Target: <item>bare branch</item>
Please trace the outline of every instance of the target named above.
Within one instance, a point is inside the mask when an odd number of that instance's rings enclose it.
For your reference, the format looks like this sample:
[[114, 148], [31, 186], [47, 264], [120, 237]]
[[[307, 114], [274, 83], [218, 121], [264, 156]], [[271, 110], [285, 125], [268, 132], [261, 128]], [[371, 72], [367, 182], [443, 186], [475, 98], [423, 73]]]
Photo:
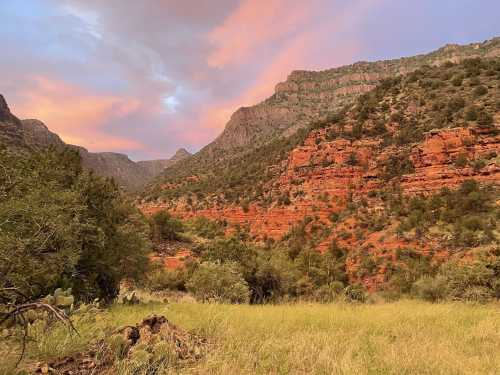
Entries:
[[20, 320], [24, 331], [20, 356], [16, 364], [16, 368], [23, 359], [26, 349], [26, 345], [28, 337], [28, 323], [24, 314], [29, 311], [34, 310], [45, 310], [59, 321], [66, 325], [70, 331], [79, 335], [79, 334], [72, 322], [63, 310], [42, 302], [32, 302], [19, 305], [7, 306], [11, 308], [11, 310], [5, 313], [0, 313], [0, 316], [4, 316], [0, 320], [0, 325], [9, 319]]

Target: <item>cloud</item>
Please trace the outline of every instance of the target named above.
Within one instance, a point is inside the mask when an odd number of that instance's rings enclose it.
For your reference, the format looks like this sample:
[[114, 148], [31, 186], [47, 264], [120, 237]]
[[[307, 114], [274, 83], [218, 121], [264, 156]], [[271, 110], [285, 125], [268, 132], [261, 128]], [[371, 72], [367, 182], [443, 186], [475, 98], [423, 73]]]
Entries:
[[[207, 127], [221, 130], [234, 111], [241, 106], [250, 106], [260, 102], [274, 93], [274, 88], [278, 82], [284, 81], [289, 73], [294, 70], [330, 68], [352, 62], [362, 47], [357, 41], [350, 38], [337, 40], [332, 36], [346, 27], [346, 22], [351, 22], [351, 27], [356, 27], [357, 21], [363, 19], [363, 15], [370, 10], [375, 2], [371, 1], [357, 4], [347, 8], [339, 6], [335, 7], [335, 11], [330, 19], [322, 20], [319, 16], [322, 10], [317, 2], [314, 8], [310, 2], [307, 15], [315, 20], [313, 25], [289, 36], [285, 42], [281, 41], [272, 58], [268, 58], [266, 66], [256, 75], [253, 82], [239, 95], [206, 108], [203, 116]], [[324, 47], [333, 42], [335, 53], [325, 53]], [[266, 3], [258, 2], [263, 9]], [[228, 25], [234, 23], [225, 21], [224, 25]], [[234, 20], [235, 15], [229, 17]], [[292, 8], [292, 14], [296, 11]], [[239, 10], [236, 14], [242, 14]], [[285, 20], [285, 25], [289, 24]]]
[[126, 99], [110, 96], [98, 96], [62, 82], [51, 80], [45, 77], [36, 76], [30, 78], [28, 86], [23, 89], [21, 94], [11, 106], [14, 112], [21, 118], [36, 118], [50, 125], [50, 129], [58, 134], [67, 143], [79, 145], [97, 151], [139, 150], [145, 146], [141, 143], [124, 137], [110, 135], [103, 131], [103, 126], [112, 118], [124, 118], [139, 109], [139, 102], [134, 99]]
[[38, 117], [67, 140], [88, 147], [91, 151], [112, 150], [128, 153], [135, 159], [167, 157], [181, 146], [196, 151], [215, 138], [238, 107], [255, 104], [272, 94], [275, 85], [295, 69], [324, 69], [361, 60], [398, 57], [431, 50], [447, 42], [467, 42], [484, 39], [500, 34], [500, 27], [495, 16], [500, 10], [499, 1], [485, 0], [488, 5], [472, 6], [468, 0], [447, 1], [343, 0], [148, 0], [134, 1], [112, 0], [24, 0], [0, 2], [0, 36], [4, 52], [0, 61], [0, 93], [4, 94], [14, 110], [24, 117]]
[[318, 2], [314, 0], [306, 2], [298, 0], [244, 0], [239, 5], [223, 22], [208, 34], [208, 39], [215, 48], [208, 57], [208, 65], [221, 68], [229, 64], [241, 63], [246, 60], [251, 60], [260, 55], [259, 50], [269, 50], [268, 46], [299, 31], [305, 27], [310, 17], [313, 4]]

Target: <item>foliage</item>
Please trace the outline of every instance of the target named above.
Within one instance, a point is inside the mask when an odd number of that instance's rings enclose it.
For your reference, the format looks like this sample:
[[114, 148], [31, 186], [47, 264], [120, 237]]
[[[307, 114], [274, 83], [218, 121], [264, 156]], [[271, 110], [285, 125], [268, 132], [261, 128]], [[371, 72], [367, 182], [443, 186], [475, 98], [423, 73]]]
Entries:
[[230, 303], [245, 303], [249, 301], [250, 293], [248, 285], [240, 273], [236, 264], [229, 262], [222, 264], [211, 262], [203, 262], [194, 272], [187, 284], [187, 288], [201, 301], [206, 302], [215, 301]]
[[144, 285], [145, 288], [153, 292], [157, 291], [172, 290], [186, 290], [186, 280], [188, 276], [187, 272], [183, 269], [179, 269], [173, 270], [167, 269], [162, 265], [158, 265], [150, 269], [145, 276]]
[[381, 165], [383, 172], [382, 176], [386, 181], [390, 180], [396, 177], [400, 177], [405, 174], [413, 173], [415, 169], [413, 164], [409, 157], [409, 153], [401, 152], [399, 153], [391, 154], [387, 160]]
[[152, 236], [154, 241], [158, 242], [163, 241], [173, 241], [181, 239], [180, 235], [184, 230], [184, 225], [181, 220], [177, 219], [173, 217], [165, 210], [161, 210], [152, 215], [150, 221], [151, 230]]
[[429, 301], [435, 302], [447, 299], [483, 303], [500, 298], [500, 250], [496, 248], [484, 250], [477, 254], [474, 259], [454, 259], [443, 264], [435, 276], [426, 275], [413, 284], [413, 290], [416, 296]]
[[78, 300], [91, 300], [98, 298], [107, 301], [113, 299], [117, 294], [120, 281], [124, 278], [138, 276], [146, 267], [147, 229], [142, 215], [127, 202], [113, 182], [82, 171], [78, 154], [74, 151], [49, 149], [41, 152], [4, 151], [0, 152], [0, 215], [2, 219], [0, 225], [0, 289], [13, 291], [1, 297], [12, 302], [35, 299], [51, 293], [58, 287], [72, 287], [73, 293]]
[[500, 255], [497, 249], [495, 254], [488, 254], [482, 259], [477, 259], [467, 262], [454, 261], [444, 264], [441, 271], [441, 275], [446, 279], [447, 287], [447, 293], [450, 298], [456, 300], [463, 300], [477, 302], [485, 302], [494, 298], [500, 298], [500, 285], [499, 281], [500, 273]]
[[424, 300], [431, 302], [437, 302], [441, 301], [446, 298], [447, 293], [446, 288], [447, 287], [445, 278], [441, 276], [432, 277], [428, 275], [422, 277], [413, 284], [413, 293], [418, 297]]
[[213, 239], [224, 235], [224, 226], [220, 223], [216, 221], [211, 220], [203, 216], [198, 216], [190, 221], [188, 224], [193, 232], [197, 235], [207, 239]]
[[361, 285], [357, 284], [347, 286], [344, 290], [344, 296], [347, 302], [365, 302], [367, 296], [365, 291], [363, 287]]
[[442, 189], [439, 193], [429, 197], [417, 196], [407, 201], [400, 213], [401, 219], [400, 230], [404, 232], [414, 229], [422, 234], [434, 225], [438, 225], [442, 223], [447, 225], [446, 229], [450, 234], [450, 244], [454, 246], [476, 246], [489, 243], [495, 240], [494, 231], [497, 225], [497, 219], [499, 210], [494, 203], [497, 195], [497, 188], [493, 186], [481, 186], [476, 180], [465, 180], [457, 190]]

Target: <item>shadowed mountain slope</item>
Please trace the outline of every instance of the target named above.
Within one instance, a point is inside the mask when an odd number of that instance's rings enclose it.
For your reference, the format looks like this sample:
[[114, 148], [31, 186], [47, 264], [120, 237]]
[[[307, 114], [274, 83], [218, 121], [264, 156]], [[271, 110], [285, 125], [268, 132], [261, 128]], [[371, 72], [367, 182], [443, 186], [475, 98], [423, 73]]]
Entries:
[[79, 153], [84, 167], [92, 170], [99, 175], [113, 178], [123, 189], [131, 191], [138, 191], [166, 168], [191, 155], [185, 149], [181, 149], [170, 159], [133, 162], [124, 154], [109, 152], [92, 153], [82, 147], [64, 143], [58, 135], [50, 131], [44, 123], [35, 119], [20, 120], [11, 113], [4, 97], [0, 95], [0, 144], [9, 147], [27, 148], [62, 147], [70, 147], [76, 149]]

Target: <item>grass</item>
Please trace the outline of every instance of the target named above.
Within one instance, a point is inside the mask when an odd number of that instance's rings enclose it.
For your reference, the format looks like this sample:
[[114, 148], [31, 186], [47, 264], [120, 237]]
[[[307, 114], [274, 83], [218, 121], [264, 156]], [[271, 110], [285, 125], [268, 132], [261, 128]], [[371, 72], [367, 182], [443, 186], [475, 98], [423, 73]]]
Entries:
[[39, 360], [84, 349], [91, 340], [113, 327], [137, 322], [150, 313], [165, 314], [169, 320], [182, 327], [207, 336], [212, 343], [208, 356], [194, 367], [178, 370], [183, 374], [470, 374], [500, 374], [500, 312], [498, 305], [432, 304], [415, 301], [401, 301], [396, 303], [368, 305], [322, 305], [312, 304], [251, 306], [245, 305], [205, 305], [193, 303], [149, 304], [130, 307], [116, 306], [98, 315], [96, 322], [76, 321], [77, 326], [82, 335], [70, 337], [62, 330], [55, 330], [41, 341], [30, 345], [30, 358]]

